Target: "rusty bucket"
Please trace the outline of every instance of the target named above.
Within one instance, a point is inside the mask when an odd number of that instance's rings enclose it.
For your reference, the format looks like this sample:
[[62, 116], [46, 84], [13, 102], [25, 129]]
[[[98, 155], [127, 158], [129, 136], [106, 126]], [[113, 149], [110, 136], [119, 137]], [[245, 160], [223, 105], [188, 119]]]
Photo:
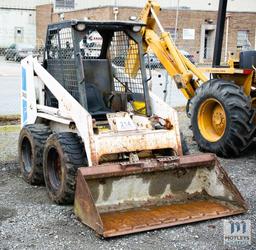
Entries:
[[243, 213], [247, 210], [247, 206], [242, 196], [227, 175], [215, 156], [211, 154], [204, 154], [202, 155], [176, 157], [168, 157], [145, 160], [134, 163], [118, 163], [108, 164], [101, 166], [87, 168], [83, 167], [78, 170], [77, 182], [75, 200], [75, 214], [82, 222], [90, 227], [104, 237], [110, 237], [171, 226], [205, 220], [237, 214]]

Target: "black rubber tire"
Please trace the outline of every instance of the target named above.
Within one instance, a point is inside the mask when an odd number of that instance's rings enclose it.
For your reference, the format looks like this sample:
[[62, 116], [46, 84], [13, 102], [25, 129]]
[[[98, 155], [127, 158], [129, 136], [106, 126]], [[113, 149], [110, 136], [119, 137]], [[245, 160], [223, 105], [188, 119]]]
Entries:
[[[196, 95], [192, 98], [190, 103], [191, 109], [191, 123], [194, 137], [201, 151], [212, 152], [220, 156], [227, 157], [237, 156], [249, 146], [252, 141], [255, 129], [255, 126], [253, 122], [254, 115], [254, 111], [251, 106], [251, 98], [246, 96], [240, 87], [231, 82], [219, 79], [213, 79], [201, 85], [196, 91]], [[207, 98], [213, 98], [218, 100], [224, 108], [226, 116], [226, 128], [222, 137], [217, 142], [211, 142], [205, 139], [201, 134], [198, 125], [197, 118], [200, 106]]]
[[24, 180], [28, 183], [32, 185], [40, 185], [44, 184], [43, 167], [43, 155], [44, 145], [47, 139], [51, 133], [51, 131], [49, 127], [42, 124], [34, 124], [32, 125], [28, 125], [24, 126], [20, 132], [18, 144], [19, 166], [20, 166], [21, 174]]
[[72, 204], [74, 201], [75, 185], [77, 169], [83, 166], [87, 166], [87, 161], [85, 152], [83, 144], [81, 139], [78, 135], [74, 133], [65, 132], [61, 133], [52, 134], [48, 139], [45, 146], [43, 159], [43, 163], [44, 177], [47, 190], [49, 196], [51, 200], [58, 204]]

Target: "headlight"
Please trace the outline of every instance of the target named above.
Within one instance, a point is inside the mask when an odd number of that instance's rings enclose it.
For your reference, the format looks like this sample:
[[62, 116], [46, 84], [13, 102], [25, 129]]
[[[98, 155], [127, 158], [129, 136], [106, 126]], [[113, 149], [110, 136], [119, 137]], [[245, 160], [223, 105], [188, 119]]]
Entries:
[[81, 31], [85, 30], [86, 26], [84, 23], [79, 23], [75, 26], [76, 30]]
[[136, 21], [137, 19], [137, 17], [135, 16], [129, 16], [129, 20], [132, 21]]
[[132, 26], [134, 27], [132, 28], [134, 32], [139, 32], [141, 30], [141, 26], [135, 25], [136, 26]]

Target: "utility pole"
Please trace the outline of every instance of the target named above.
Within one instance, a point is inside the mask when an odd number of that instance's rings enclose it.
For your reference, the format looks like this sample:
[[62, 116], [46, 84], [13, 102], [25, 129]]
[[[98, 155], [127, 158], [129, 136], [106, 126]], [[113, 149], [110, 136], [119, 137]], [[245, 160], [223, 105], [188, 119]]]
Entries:
[[179, 11], [179, 0], [177, 0], [176, 13], [175, 27], [174, 38], [174, 44], [176, 44], [177, 34], [178, 25]]
[[232, 15], [228, 14], [226, 16], [226, 32], [225, 47], [225, 52], [224, 59], [225, 63], [227, 62], [228, 54], [228, 46], [229, 30], [229, 24], [230, 16]]
[[114, 19], [116, 22], [118, 15], [119, 12], [117, 4], [117, 0], [115, 0], [114, 3], [113, 11], [114, 17]]
[[213, 59], [213, 67], [215, 66], [219, 66], [221, 61], [221, 56], [223, 37], [225, 25], [226, 12], [227, 6], [227, 1], [229, 0], [219, 0], [219, 4], [217, 22], [216, 33], [214, 50]]

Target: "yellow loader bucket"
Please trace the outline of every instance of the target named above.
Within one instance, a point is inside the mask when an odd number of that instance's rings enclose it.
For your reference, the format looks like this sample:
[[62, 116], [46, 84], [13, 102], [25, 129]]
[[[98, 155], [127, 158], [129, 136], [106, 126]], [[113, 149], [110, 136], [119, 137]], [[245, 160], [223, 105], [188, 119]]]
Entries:
[[176, 157], [168, 157], [144, 160], [134, 163], [115, 163], [94, 167], [83, 167], [78, 170], [77, 182], [75, 200], [75, 214], [82, 222], [90, 227], [104, 237], [110, 237], [171, 226], [221, 217], [243, 213], [247, 210], [247, 206], [242, 196], [227, 175], [215, 156], [211, 154], [205, 154], [201, 155]]

